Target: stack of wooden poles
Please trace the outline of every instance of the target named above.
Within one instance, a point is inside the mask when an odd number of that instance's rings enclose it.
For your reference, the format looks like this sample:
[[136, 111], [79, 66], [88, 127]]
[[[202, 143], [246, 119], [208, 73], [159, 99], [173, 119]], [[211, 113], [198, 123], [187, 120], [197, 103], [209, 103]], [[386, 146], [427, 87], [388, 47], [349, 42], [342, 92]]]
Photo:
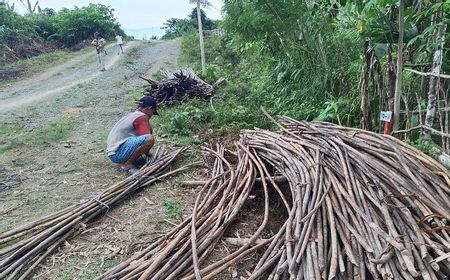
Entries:
[[[102, 275], [99, 279], [213, 279], [252, 254], [257, 260], [250, 275], [244, 275], [247, 280], [268, 279], [446, 279], [450, 272], [450, 227], [446, 224], [450, 219], [450, 173], [430, 157], [392, 137], [326, 123], [298, 121], [284, 117], [279, 125], [280, 131], [252, 130], [243, 132], [236, 146], [234, 165], [224, 157], [224, 148], [219, 146], [215, 151], [208, 151], [216, 157], [209, 180], [199, 191], [192, 215], [172, 230], [142, 251]], [[260, 189], [263, 213], [258, 228], [253, 235], [245, 237], [245, 244], [213, 263], [208, 259], [248, 199], [251, 192]], [[284, 224], [276, 232], [267, 238], [267, 226], [270, 222], [273, 194], [269, 201], [269, 193], [275, 193], [286, 213]], [[276, 183], [270, 176], [281, 175], [286, 178], [287, 184]], [[257, 183], [257, 178], [268, 178]]]
[[1, 234], [0, 235], [0, 279], [26, 279], [40, 263], [66, 240], [75, 235], [81, 230], [90, 222], [107, 212], [130, 194], [140, 188], [184, 170], [198, 163], [191, 164], [172, 171], [166, 172], [168, 168], [177, 156], [178, 156], [187, 149], [182, 148], [175, 151], [168, 153], [162, 150], [158, 150], [149, 162], [135, 174], [111, 186], [104, 191], [93, 198], [72, 206], [33, 222]]
[[146, 95], [150, 95], [154, 97], [159, 104], [172, 105], [181, 103], [186, 98], [197, 98], [206, 101], [211, 99], [213, 95], [214, 87], [207, 83], [197, 76], [193, 69], [187, 68], [189, 69], [183, 69], [172, 72], [165, 70], [161, 71], [161, 73], [164, 78], [160, 81], [154, 80], [140, 76], [140, 78], [148, 82], [150, 86], [146, 88]]

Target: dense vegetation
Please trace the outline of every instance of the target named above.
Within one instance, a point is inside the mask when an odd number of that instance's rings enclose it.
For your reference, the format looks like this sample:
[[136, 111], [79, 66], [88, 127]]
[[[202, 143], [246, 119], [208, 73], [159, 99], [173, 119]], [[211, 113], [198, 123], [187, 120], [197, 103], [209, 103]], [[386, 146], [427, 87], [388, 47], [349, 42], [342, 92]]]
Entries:
[[[232, 129], [268, 126], [259, 112], [260, 105], [264, 106], [273, 114], [282, 114], [300, 119], [329, 121], [351, 126], [359, 126], [376, 131], [383, 131], [383, 123], [378, 120], [380, 112], [390, 110], [396, 78], [395, 73], [399, 34], [399, 3], [383, 0], [357, 1], [331, 1], [225, 0], [223, 9], [225, 18], [220, 25], [221, 31], [205, 37], [207, 67], [202, 76], [211, 83], [220, 77], [225, 77], [229, 83], [219, 90], [214, 100], [214, 108], [196, 103], [186, 104], [186, 122], [181, 126], [187, 134], [189, 127], [203, 127], [202, 122], [211, 128]], [[430, 72], [434, 53], [437, 48], [437, 30], [450, 22], [450, 1], [405, 1], [404, 24], [403, 63], [408, 67], [420, 72]], [[420, 117], [417, 111], [427, 112], [428, 78], [404, 71], [402, 87], [400, 128], [408, 128], [418, 124]], [[198, 36], [193, 32], [183, 37], [182, 58], [186, 65], [194, 65], [199, 70]], [[449, 34], [448, 28], [444, 35], [444, 48], [441, 73], [448, 73], [450, 69]], [[441, 94], [437, 98], [443, 107], [448, 103], [449, 80], [440, 79]], [[173, 117], [185, 114], [182, 110], [178, 110]]]
[[22, 16], [15, 12], [13, 7], [2, 1], [0, 4], [0, 47], [1, 53], [0, 64], [20, 59], [27, 58], [43, 52], [58, 48], [77, 48], [78, 45], [85, 45], [93, 38], [93, 33], [97, 31], [103, 34], [104, 38], [112, 38], [115, 32], [125, 35], [114, 15], [114, 10], [107, 6], [96, 4], [91, 4], [86, 7], [71, 9], [63, 9], [57, 13], [51, 9], [39, 9], [36, 11], [30, 6], [28, 13]]

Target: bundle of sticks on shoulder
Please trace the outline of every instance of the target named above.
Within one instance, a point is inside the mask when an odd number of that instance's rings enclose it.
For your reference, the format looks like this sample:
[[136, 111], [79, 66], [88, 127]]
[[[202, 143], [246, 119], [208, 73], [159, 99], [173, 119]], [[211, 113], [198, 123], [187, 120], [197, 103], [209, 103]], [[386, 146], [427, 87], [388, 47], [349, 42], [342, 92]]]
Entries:
[[[450, 228], [447, 224], [450, 218], [450, 172], [430, 157], [392, 137], [326, 123], [297, 121], [283, 116], [278, 133], [265, 130], [244, 131], [236, 145], [236, 151], [229, 151], [234, 160], [227, 159], [221, 146], [209, 151], [215, 158], [210, 178], [199, 191], [191, 216], [145, 249], [101, 276], [100, 279], [222, 279], [408, 279], [446, 279], [450, 274]], [[230, 228], [255, 193], [259, 193], [259, 202], [260, 216], [252, 219], [257, 224], [254, 231], [237, 237], [243, 241], [239, 246], [218, 250], [237, 231]], [[219, 251], [223, 255], [211, 263], [210, 256]], [[274, 231], [273, 220], [280, 221], [280, 214], [283, 222]], [[272, 179], [275, 175], [284, 176], [287, 183]], [[248, 259], [253, 259], [255, 263], [249, 268]], [[278, 215], [272, 210], [279, 206]], [[276, 196], [279, 202], [274, 204]]]
[[156, 81], [152, 79], [141, 76], [138, 77], [146, 81], [151, 85], [146, 90], [146, 94], [154, 97], [159, 104], [172, 105], [181, 103], [185, 97], [192, 98], [198, 98], [202, 100], [209, 100], [212, 96], [214, 90], [213, 86], [207, 83], [198, 77], [194, 71], [195, 70], [189, 68], [171, 72], [164, 69], [161, 73], [164, 78], [160, 81]]

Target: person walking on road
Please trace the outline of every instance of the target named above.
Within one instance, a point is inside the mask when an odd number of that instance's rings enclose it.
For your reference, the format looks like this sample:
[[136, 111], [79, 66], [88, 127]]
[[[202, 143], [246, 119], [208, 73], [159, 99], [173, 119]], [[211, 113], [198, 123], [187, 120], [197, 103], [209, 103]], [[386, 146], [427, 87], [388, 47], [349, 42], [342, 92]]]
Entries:
[[103, 39], [101, 35], [99, 32], [95, 32], [94, 35], [94, 39], [91, 43], [91, 45], [95, 46], [99, 61], [100, 70], [103, 71], [105, 71], [104, 56], [107, 55], [105, 48], [106, 42], [104, 38]]
[[141, 156], [145, 154], [148, 155], [150, 150], [155, 145], [155, 138], [153, 134], [153, 130], [149, 120], [155, 115], [158, 115], [156, 100], [150, 96], [145, 96], [139, 100], [138, 107], [135, 111], [128, 114], [121, 118], [112, 128], [107, 139], [107, 151], [109, 159], [113, 162], [121, 165], [122, 170], [126, 171], [131, 174], [135, 174], [142, 165], [142, 161], [146, 161]]
[[117, 47], [117, 54], [119, 55], [120, 53], [123, 54], [123, 41], [122, 36], [118, 35], [120, 34], [115, 33], [116, 36], [115, 36]]

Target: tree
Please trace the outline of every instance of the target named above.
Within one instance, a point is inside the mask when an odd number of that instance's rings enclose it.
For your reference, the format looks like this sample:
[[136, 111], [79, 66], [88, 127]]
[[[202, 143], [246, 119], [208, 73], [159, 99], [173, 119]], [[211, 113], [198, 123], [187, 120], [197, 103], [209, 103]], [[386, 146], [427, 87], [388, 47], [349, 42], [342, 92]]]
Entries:
[[[163, 25], [165, 26], [160, 29], [165, 29], [165, 33], [162, 39], [171, 39], [183, 36], [198, 30], [198, 26], [197, 9], [193, 8], [191, 13], [187, 16], [189, 17], [185, 19], [169, 18]], [[202, 30], [211, 30], [217, 28], [217, 21], [209, 19], [206, 14], [202, 9], [201, 14]], [[206, 54], [205, 57], [206, 60]]]
[[202, 71], [206, 70], [205, 69], [205, 57], [204, 48], [203, 31], [201, 15], [201, 6], [207, 7], [211, 6], [210, 2], [207, 0], [189, 0], [192, 4], [196, 3], [197, 7], [197, 17], [198, 23], [199, 37], [200, 43], [201, 61]]
[[[201, 9], [200, 12], [201, 12], [201, 16], [202, 26], [203, 30], [211, 30], [217, 28], [217, 24], [215, 20], [209, 19], [203, 9]], [[197, 10], [198, 9], [194, 8], [191, 13], [188, 17], [194, 24], [194, 28], [198, 28], [197, 11]]]
[[[430, 78], [429, 85], [428, 99], [427, 110], [425, 120], [425, 126], [428, 128], [432, 128], [433, 123], [436, 112], [436, 104], [438, 96], [439, 81], [439, 77], [441, 73], [442, 62], [443, 58], [443, 48], [445, 37], [446, 24], [442, 23], [438, 24], [440, 17], [437, 13], [434, 18], [435, 22], [437, 26], [436, 35], [436, 47], [433, 58], [432, 70], [431, 71], [432, 74]], [[429, 129], [425, 129], [423, 132], [424, 139], [427, 143], [431, 141], [431, 133]], [[439, 0], [438, 3], [442, 3]]]
[[43, 14], [48, 16], [52, 16], [56, 15], [56, 13], [54, 9], [50, 8], [45, 8], [40, 12]]
[[165, 23], [163, 23], [164, 27], [161, 28], [165, 30], [165, 33], [162, 39], [171, 39], [182, 36], [190, 32], [195, 29], [190, 19], [185, 19], [169, 18]]
[[114, 32], [120, 32], [120, 26], [114, 15], [114, 10], [108, 6], [97, 4], [89, 4], [89, 6], [80, 8], [76, 7], [72, 10], [68, 10], [60, 11], [55, 18], [55, 22], [54, 24], [58, 32], [49, 37], [50, 38], [63, 44], [69, 47], [77, 44], [87, 39], [92, 39], [94, 32], [100, 32], [104, 38], [112, 38]]
[[404, 0], [400, 0], [399, 13], [399, 24], [398, 31], [399, 35], [398, 40], [397, 66], [396, 84], [395, 89], [394, 101], [393, 124], [393, 129], [397, 131], [399, 127], [400, 113], [401, 89], [403, 77], [402, 73], [403, 69], [403, 57], [404, 21], [404, 14], [405, 4]]

